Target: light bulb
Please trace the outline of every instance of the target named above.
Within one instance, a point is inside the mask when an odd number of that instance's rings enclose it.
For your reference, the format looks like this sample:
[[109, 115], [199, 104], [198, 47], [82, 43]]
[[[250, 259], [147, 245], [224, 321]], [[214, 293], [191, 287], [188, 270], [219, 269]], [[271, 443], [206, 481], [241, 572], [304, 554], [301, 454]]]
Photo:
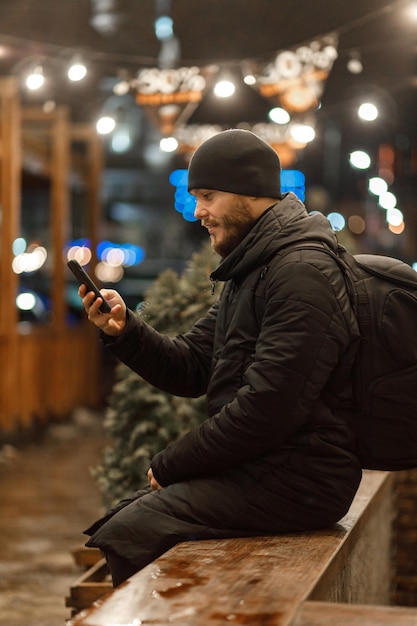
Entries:
[[39, 66], [34, 69], [32, 73], [28, 75], [26, 81], [26, 85], [28, 89], [33, 91], [38, 89], [42, 87], [45, 81], [45, 78], [43, 74], [42, 68]]
[[87, 73], [87, 69], [85, 65], [83, 63], [79, 62], [75, 62], [69, 67], [68, 72], [68, 78], [72, 81], [74, 82], [82, 80], [86, 75]]

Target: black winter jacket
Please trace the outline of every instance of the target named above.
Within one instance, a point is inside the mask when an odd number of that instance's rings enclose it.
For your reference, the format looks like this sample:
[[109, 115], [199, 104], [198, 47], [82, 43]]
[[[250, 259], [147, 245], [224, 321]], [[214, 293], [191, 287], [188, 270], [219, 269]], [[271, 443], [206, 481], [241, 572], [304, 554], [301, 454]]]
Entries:
[[345, 485], [355, 491], [360, 475], [359, 461], [355, 458], [353, 436], [347, 422], [352, 411], [349, 382], [349, 372], [358, 336], [358, 330], [340, 270], [332, 258], [319, 250], [298, 249], [297, 244], [312, 242], [336, 250], [337, 241], [326, 218], [320, 214], [308, 215], [303, 204], [291, 192], [264, 213], [241, 243], [223, 260], [212, 274], [211, 280], [225, 282], [225, 286], [218, 300], [188, 333], [172, 338], [161, 335], [130, 311], [126, 327], [121, 337], [104, 339], [116, 356], [155, 386], [173, 394], [194, 397], [207, 393], [208, 419], [154, 457], [152, 467], [155, 478], [163, 486], [189, 479], [219, 474], [228, 467], [264, 463], [266, 472], [279, 472], [283, 467], [300, 476], [315, 477], [324, 484]]

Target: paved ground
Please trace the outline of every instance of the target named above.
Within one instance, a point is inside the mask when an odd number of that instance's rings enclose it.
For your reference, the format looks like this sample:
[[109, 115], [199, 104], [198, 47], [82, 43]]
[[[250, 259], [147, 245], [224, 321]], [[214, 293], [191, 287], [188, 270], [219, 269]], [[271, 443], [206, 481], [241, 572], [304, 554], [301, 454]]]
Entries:
[[13, 447], [7, 446], [0, 447], [0, 626], [63, 626], [71, 611], [65, 607], [65, 599], [70, 585], [80, 574], [79, 568], [74, 564], [70, 550], [84, 541], [82, 530], [102, 512], [100, 494], [88, 468], [97, 463], [106, 439], [101, 427], [101, 417], [79, 409], [71, 421], [52, 426], [40, 442]]

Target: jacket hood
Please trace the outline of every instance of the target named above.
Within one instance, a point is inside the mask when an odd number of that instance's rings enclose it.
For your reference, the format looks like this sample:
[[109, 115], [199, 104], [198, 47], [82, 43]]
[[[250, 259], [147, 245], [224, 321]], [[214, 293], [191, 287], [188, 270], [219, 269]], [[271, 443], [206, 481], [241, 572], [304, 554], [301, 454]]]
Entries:
[[235, 249], [221, 261], [219, 265], [211, 274], [211, 279], [223, 281], [244, 276], [255, 268], [268, 263], [275, 254], [287, 246], [305, 241], [312, 242], [323, 242], [333, 250], [337, 249], [337, 239], [326, 217], [319, 213], [308, 214], [304, 205], [293, 192], [288, 192], [283, 199], [265, 211], [256, 222], [251, 230]]

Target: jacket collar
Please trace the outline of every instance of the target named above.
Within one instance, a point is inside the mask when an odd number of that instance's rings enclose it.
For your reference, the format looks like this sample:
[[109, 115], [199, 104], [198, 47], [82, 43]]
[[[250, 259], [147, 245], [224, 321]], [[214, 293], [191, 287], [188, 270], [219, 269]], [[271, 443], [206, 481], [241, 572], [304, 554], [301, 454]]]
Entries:
[[323, 241], [333, 249], [337, 248], [337, 240], [327, 219], [321, 213], [308, 214], [304, 205], [291, 191], [284, 196], [282, 200], [265, 211], [255, 223], [252, 229], [234, 250], [220, 262], [219, 266], [213, 271], [210, 277], [212, 281], [224, 281], [232, 278], [236, 279], [245, 275], [255, 268], [267, 264], [281, 250], [289, 245], [306, 241]]

